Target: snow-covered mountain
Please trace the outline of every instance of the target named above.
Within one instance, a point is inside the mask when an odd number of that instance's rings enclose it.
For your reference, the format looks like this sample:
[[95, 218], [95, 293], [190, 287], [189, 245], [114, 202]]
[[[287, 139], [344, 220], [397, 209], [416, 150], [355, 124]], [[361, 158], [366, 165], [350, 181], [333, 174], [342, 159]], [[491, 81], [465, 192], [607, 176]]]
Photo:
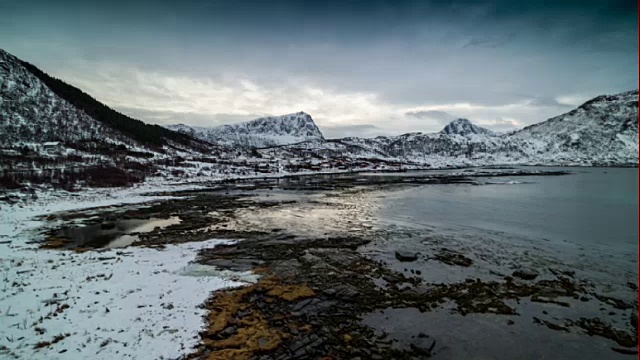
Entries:
[[492, 131], [475, 125], [467, 119], [463, 118], [459, 118], [447, 124], [441, 132], [442, 133], [450, 135], [459, 135], [463, 136], [476, 135], [486, 135], [491, 136], [495, 135]]
[[76, 142], [86, 140], [100, 139], [120, 144], [125, 137], [92, 118], [83, 111], [75, 107], [57, 95], [21, 64], [19, 59], [0, 49], [0, 134], [0, 146], [5, 146], [20, 141], [40, 142], [53, 141], [63, 141]]
[[204, 127], [193, 127], [182, 124], [165, 126], [170, 130], [177, 131], [213, 143], [231, 146], [250, 147], [260, 148], [297, 143], [310, 140], [324, 140], [323, 135], [309, 114], [302, 112], [292, 114], [266, 117], [236, 124], [224, 125], [210, 128]]
[[508, 136], [508, 138], [521, 141], [529, 154], [532, 160], [543, 162], [547, 161], [585, 163], [591, 162], [620, 164], [629, 163], [638, 163], [638, 90], [612, 95], [599, 96], [588, 101], [572, 111], [550, 119], [544, 122], [529, 126]]
[[[195, 176], [209, 177], [244, 176], [266, 172], [317, 170], [320, 165], [326, 169], [375, 168], [376, 164], [408, 164], [417, 168], [425, 167], [470, 166], [509, 164], [598, 165], [638, 165], [638, 91], [597, 97], [567, 113], [508, 134], [497, 134], [475, 125], [467, 119], [457, 119], [435, 133], [409, 133], [397, 136], [380, 136], [373, 138], [350, 137], [326, 140], [310, 116], [303, 112], [281, 116], [266, 117], [242, 123], [209, 128], [174, 125], [164, 127], [148, 124], [119, 113], [80, 90], [46, 74], [34, 66], [0, 50], [0, 183], [8, 184], [57, 182], [62, 187], [84, 184], [118, 186], [144, 180], [147, 175], [177, 178]], [[44, 142], [61, 142], [55, 146]]]
[[74, 144], [90, 142], [115, 145], [140, 146], [162, 152], [175, 150], [176, 148], [199, 151], [208, 151], [212, 146], [200, 140], [155, 125], [147, 124], [139, 120], [131, 118], [110, 108], [79, 89], [51, 76], [34, 66], [0, 49], [0, 134], [0, 145], [11, 145], [17, 142], [39, 143], [49, 141], [58, 141], [69, 144]]
[[[410, 133], [397, 136], [381, 136], [374, 138], [363, 138], [351, 137], [320, 142], [316, 141], [281, 147], [282, 156], [300, 156], [314, 152], [326, 157], [378, 158], [429, 164], [433, 166], [464, 165], [522, 164], [628, 165], [638, 164], [638, 90], [614, 95], [597, 97], [567, 113], [509, 134], [497, 134], [477, 126], [465, 119], [454, 120], [439, 133]], [[273, 151], [269, 151], [274, 156], [279, 156]]]

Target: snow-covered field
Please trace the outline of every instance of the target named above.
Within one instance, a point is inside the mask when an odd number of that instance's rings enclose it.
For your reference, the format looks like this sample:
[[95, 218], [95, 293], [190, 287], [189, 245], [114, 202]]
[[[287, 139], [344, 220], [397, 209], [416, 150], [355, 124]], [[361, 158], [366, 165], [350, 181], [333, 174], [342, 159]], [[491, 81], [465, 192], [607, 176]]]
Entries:
[[[62, 193], [45, 194], [27, 205], [2, 206], [0, 212], [0, 358], [41, 359], [117, 359], [121, 358], [144, 359], [175, 358], [187, 353], [197, 344], [205, 310], [198, 308], [214, 290], [240, 285], [253, 279], [252, 275], [217, 271], [213, 268], [192, 264], [198, 249], [228, 242], [228, 240], [214, 239], [203, 242], [168, 245], [164, 249], [136, 248], [116, 249], [98, 252], [93, 251], [81, 253], [40, 249], [30, 241], [39, 239], [42, 228], [56, 224], [35, 217], [61, 211], [126, 203], [135, 203], [163, 199], [159, 197], [140, 196], [142, 192], [151, 190], [146, 186], [114, 191], [99, 190], [87, 191], [75, 196]], [[170, 188], [176, 190], [189, 187], [179, 186]]]

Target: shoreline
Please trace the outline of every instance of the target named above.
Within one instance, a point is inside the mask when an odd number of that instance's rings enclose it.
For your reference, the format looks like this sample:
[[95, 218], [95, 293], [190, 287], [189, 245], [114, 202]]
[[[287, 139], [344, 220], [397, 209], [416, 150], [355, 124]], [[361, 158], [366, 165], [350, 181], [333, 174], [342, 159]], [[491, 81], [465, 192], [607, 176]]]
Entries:
[[[537, 167], [559, 168], [638, 168], [638, 164], [602, 166], [584, 165], [545, 164], [541, 165], [529, 164], [496, 164], [492, 165], [460, 166], [425, 168], [421, 167], [406, 169], [366, 169], [322, 172], [278, 173], [257, 175], [217, 178], [206, 177], [177, 181], [163, 177], [151, 178], [141, 183], [126, 187], [84, 187], [72, 192], [58, 189], [39, 186], [35, 188], [25, 188], [10, 190], [4, 189], [4, 196], [0, 197], [0, 209], [7, 205], [20, 204], [21, 200], [33, 194], [40, 196], [54, 195], [58, 197], [65, 195], [69, 198], [86, 195], [91, 196], [91, 192], [107, 194], [111, 192], [129, 192], [133, 194], [143, 194], [156, 191], [149, 188], [156, 187], [167, 188], [171, 187], [194, 188], [200, 187], [204, 188], [213, 184], [220, 184], [243, 181], [278, 179], [284, 179], [300, 177], [331, 175], [355, 175], [363, 173], [394, 173], [411, 172], [450, 171], [470, 169], [481, 169], [494, 170], [504, 168], [512, 168], [516, 171], [518, 167], [526, 168]], [[28, 201], [20, 205], [29, 205]], [[19, 196], [15, 194], [24, 194]]]
[[[263, 228], [242, 221], [258, 215], [268, 215], [275, 209], [285, 211], [292, 203], [285, 200], [256, 199], [225, 193], [225, 189], [194, 188], [185, 196], [139, 196], [157, 202], [73, 211], [48, 220], [49, 228], [66, 223], [84, 224], [123, 217], [140, 218], [181, 216], [183, 223], [141, 235], [142, 246], [162, 248], [178, 243], [195, 244], [208, 238], [238, 238], [239, 242], [200, 250], [197, 261], [205, 272], [225, 270], [233, 277], [251, 270], [262, 275], [257, 283], [232, 290], [220, 290], [206, 302], [208, 324], [200, 339], [200, 347], [191, 355], [195, 357], [232, 358], [248, 355], [272, 357], [295, 355], [302, 347], [310, 351], [299, 356], [325, 356], [328, 348], [335, 349], [334, 358], [360, 356], [369, 359], [374, 353], [382, 358], [416, 358], [430, 356], [444, 351], [436, 340], [414, 334], [419, 341], [413, 344], [409, 339], [400, 339], [405, 348], [396, 348], [397, 341], [377, 337], [382, 335], [360, 323], [359, 316], [395, 306], [413, 307], [427, 311], [440, 308], [441, 301], [458, 303], [458, 312], [507, 315], [515, 309], [506, 299], [514, 292], [531, 299], [536, 293], [539, 300], [563, 303], [568, 301], [563, 296], [583, 293], [597, 299], [571, 277], [560, 272], [553, 278], [534, 281], [506, 275], [491, 281], [484, 280], [435, 287], [418, 281], [421, 274], [397, 272], [382, 261], [363, 255], [359, 249], [385, 233], [378, 229], [370, 229], [366, 220], [354, 225], [354, 220], [368, 217], [366, 212], [351, 209], [343, 201], [367, 192], [421, 184], [401, 184], [388, 182], [363, 184], [359, 182], [334, 184], [329, 198], [317, 203], [322, 198], [311, 201], [312, 210], [326, 201], [347, 212], [339, 216], [341, 227], [329, 231], [329, 235], [302, 233], [304, 227], [284, 229], [274, 228], [265, 223]], [[541, 324], [552, 329], [600, 329], [600, 333], [628, 345], [628, 334], [615, 332], [605, 323], [566, 323], [541, 319]], [[455, 268], [466, 268], [469, 256], [455, 249], [450, 249], [433, 260]], [[332, 328], [336, 309], [343, 309], [342, 321], [347, 325], [341, 329]], [[268, 189], [272, 184], [257, 184], [255, 189]], [[358, 228], [356, 236], [346, 236], [354, 226]], [[300, 190], [308, 187], [301, 178]], [[265, 343], [264, 337], [279, 340]], [[196, 230], [203, 227], [208, 229], [200, 234]], [[292, 318], [286, 314], [303, 312]], [[226, 318], [224, 328], [218, 321]], [[373, 279], [366, 274], [380, 274]], [[252, 343], [249, 347], [238, 346], [245, 343]], [[80, 254], [90, 254], [96, 252], [89, 250]], [[433, 293], [428, 299], [424, 299], [426, 293]], [[138, 250], [140, 246], [124, 248]], [[556, 300], [548, 294], [562, 297]]]

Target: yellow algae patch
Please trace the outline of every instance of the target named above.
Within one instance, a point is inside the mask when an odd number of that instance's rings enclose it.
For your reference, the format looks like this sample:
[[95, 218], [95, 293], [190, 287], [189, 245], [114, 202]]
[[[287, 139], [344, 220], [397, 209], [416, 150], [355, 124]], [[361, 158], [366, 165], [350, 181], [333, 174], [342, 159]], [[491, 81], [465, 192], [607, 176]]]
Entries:
[[275, 297], [278, 297], [287, 301], [292, 301], [305, 298], [314, 296], [315, 292], [311, 288], [306, 285], [278, 285], [273, 287], [268, 291], [267, 295]]
[[46, 241], [41, 247], [45, 249], [57, 249], [61, 248], [65, 246], [71, 242], [71, 240], [67, 238], [54, 237], [50, 237], [46, 239]]
[[256, 285], [251, 286], [235, 290], [225, 291], [217, 295], [206, 307], [211, 310], [208, 316], [209, 324], [207, 331], [208, 335], [215, 335], [225, 329], [232, 320], [234, 320], [234, 314], [245, 309], [251, 305], [243, 301], [244, 296], [254, 291], [255, 291]]
[[281, 344], [282, 340], [288, 337], [287, 335], [278, 330], [271, 328], [266, 320], [259, 314], [254, 313], [252, 317], [252, 324], [239, 328], [235, 334], [225, 339], [217, 340], [205, 340], [205, 345], [211, 348], [218, 349], [222, 349], [237, 348], [243, 352], [254, 353], [275, 350]]
[[305, 284], [284, 284], [275, 277], [269, 277], [262, 280], [257, 284], [261, 290], [266, 291], [268, 296], [280, 298], [286, 301], [293, 301], [309, 297], [315, 296], [315, 292]]
[[352, 336], [348, 334], [344, 334], [343, 338], [345, 343], [350, 343], [353, 339], [353, 337]]
[[246, 359], [253, 359], [256, 355], [276, 350], [291, 337], [287, 328], [282, 328], [272, 325], [283, 318], [284, 314], [274, 313], [265, 313], [256, 307], [253, 302], [255, 297], [261, 298], [264, 302], [281, 300], [290, 301], [310, 297], [315, 295], [314, 291], [305, 284], [284, 284], [277, 278], [273, 276], [265, 276], [258, 283], [243, 288], [233, 289], [216, 293], [208, 302], [205, 307], [210, 311], [207, 317], [208, 323], [207, 329], [202, 334], [204, 347], [192, 356], [199, 357], [203, 356], [211, 360]]

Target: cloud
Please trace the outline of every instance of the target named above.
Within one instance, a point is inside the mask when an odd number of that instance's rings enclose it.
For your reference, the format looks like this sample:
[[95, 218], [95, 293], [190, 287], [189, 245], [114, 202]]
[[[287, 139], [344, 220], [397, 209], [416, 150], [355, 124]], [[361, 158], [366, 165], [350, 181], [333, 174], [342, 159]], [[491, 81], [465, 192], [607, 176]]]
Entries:
[[369, 124], [365, 124], [363, 125], [338, 125], [320, 126], [320, 128], [325, 137], [331, 139], [331, 138], [354, 137], [373, 137], [381, 135], [387, 135], [388, 133], [384, 130], [376, 126]]
[[420, 111], [409, 111], [405, 113], [406, 116], [413, 117], [420, 119], [436, 121], [440, 124], [446, 124], [458, 118], [458, 117], [449, 113], [444, 111], [434, 110], [424, 110]]
[[576, 96], [560, 97], [532, 97], [528, 95], [512, 95], [512, 102], [493, 104], [473, 102], [434, 103], [427, 105], [415, 106], [387, 101], [376, 93], [352, 92], [322, 86], [306, 79], [291, 78], [277, 83], [262, 82], [247, 75], [234, 73], [222, 73], [215, 77], [195, 77], [155, 72], [120, 64], [102, 63], [81, 63], [80, 70], [90, 66], [91, 70], [71, 73], [62, 77], [98, 99], [130, 116], [153, 123], [164, 124], [185, 123], [191, 125], [208, 127], [249, 120], [264, 116], [285, 114], [301, 111], [310, 113], [327, 137], [394, 135], [415, 131], [432, 132], [441, 130], [444, 125], [459, 117], [467, 118], [479, 125], [498, 131], [505, 131], [545, 120], [569, 109]]
[[587, 101], [599, 95], [601, 95], [597, 93], [589, 95], [579, 94], [565, 95], [557, 98], [557, 101], [561, 103], [571, 105], [572, 107], [576, 107], [583, 104]]
[[528, 106], [539, 107], [551, 107], [566, 108], [570, 108], [575, 107], [571, 104], [562, 102], [557, 99], [549, 97], [537, 97], [528, 101], [527, 104]]
[[507, 132], [515, 130], [523, 126], [518, 120], [514, 119], [501, 118], [497, 118], [492, 121], [486, 121], [482, 123], [482, 126], [491, 130], [495, 132]]
[[501, 34], [493, 36], [487, 37], [473, 37], [467, 41], [462, 45], [462, 48], [478, 47], [483, 48], [496, 48], [501, 47], [509, 43], [515, 39], [516, 36], [514, 32], [504, 35]]
[[190, 112], [160, 111], [138, 108], [120, 107], [116, 106], [114, 109], [133, 118], [156, 124], [166, 125], [173, 124], [187, 124], [193, 126], [212, 127], [221, 125], [246, 121], [258, 118], [262, 115], [256, 114], [249, 114], [245, 115], [229, 114], [220, 113], [216, 114], [205, 114]]

